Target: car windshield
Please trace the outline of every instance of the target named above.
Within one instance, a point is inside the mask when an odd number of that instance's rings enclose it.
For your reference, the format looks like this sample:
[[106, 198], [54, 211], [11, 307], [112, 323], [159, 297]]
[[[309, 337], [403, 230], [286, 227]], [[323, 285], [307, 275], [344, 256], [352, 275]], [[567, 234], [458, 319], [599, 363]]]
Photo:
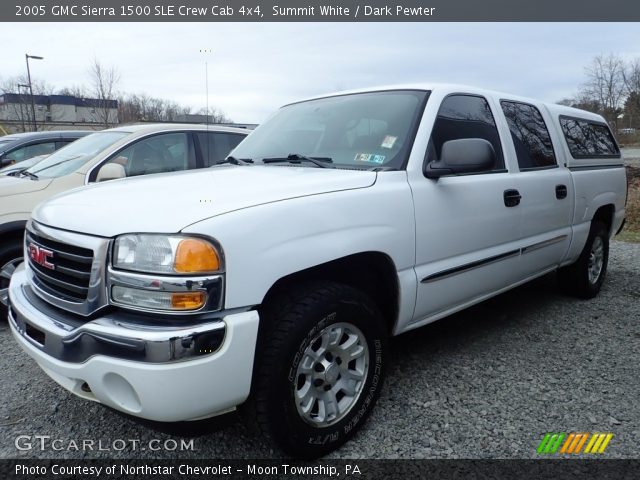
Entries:
[[301, 156], [328, 162], [335, 167], [370, 169], [382, 168], [397, 169], [404, 168], [414, 138], [419, 116], [428, 91], [398, 90], [345, 95], [330, 97], [288, 105], [282, 108], [246, 138], [230, 155], [236, 159], [243, 160], [251, 159], [255, 163], [265, 160], [264, 164], [277, 165], [277, 161], [296, 163], [301, 166], [318, 168], [312, 161], [301, 161]]
[[129, 134], [128, 132], [120, 132], [112, 131], [95, 133], [82, 138], [55, 152], [35, 165], [26, 170], [29, 173], [34, 174], [39, 178], [57, 178], [71, 173], [75, 171], [98, 154], [118, 141]]

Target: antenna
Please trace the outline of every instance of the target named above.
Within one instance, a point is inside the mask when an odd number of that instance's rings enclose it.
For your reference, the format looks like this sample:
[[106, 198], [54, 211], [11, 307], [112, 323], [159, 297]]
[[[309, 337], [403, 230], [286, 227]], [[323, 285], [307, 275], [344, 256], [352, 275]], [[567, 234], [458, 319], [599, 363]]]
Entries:
[[205, 78], [206, 100], [206, 121], [207, 131], [209, 128], [209, 94], [208, 73], [208, 63], [209, 62], [205, 61]]

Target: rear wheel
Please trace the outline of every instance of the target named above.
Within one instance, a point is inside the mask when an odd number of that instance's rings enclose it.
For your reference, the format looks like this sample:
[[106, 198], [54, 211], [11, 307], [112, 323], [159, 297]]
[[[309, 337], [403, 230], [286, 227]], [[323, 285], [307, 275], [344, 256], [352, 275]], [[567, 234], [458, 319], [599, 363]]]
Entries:
[[345, 285], [330, 283], [305, 285], [265, 307], [262, 318], [267, 326], [261, 336], [254, 377], [254, 393], [251, 406], [260, 429], [278, 443], [285, 452], [304, 458], [319, 457], [337, 448], [349, 439], [364, 422], [377, 400], [382, 384], [384, 363], [386, 358], [386, 329], [381, 315], [376, 306], [361, 292]]
[[0, 319], [6, 320], [8, 312], [8, 289], [11, 277], [16, 268], [23, 260], [22, 256], [23, 254], [21, 242], [9, 242], [0, 246]]
[[599, 221], [593, 221], [586, 244], [579, 258], [574, 264], [561, 268], [558, 273], [560, 284], [565, 291], [580, 298], [593, 298], [599, 293], [606, 276], [609, 254], [609, 233], [605, 224]]

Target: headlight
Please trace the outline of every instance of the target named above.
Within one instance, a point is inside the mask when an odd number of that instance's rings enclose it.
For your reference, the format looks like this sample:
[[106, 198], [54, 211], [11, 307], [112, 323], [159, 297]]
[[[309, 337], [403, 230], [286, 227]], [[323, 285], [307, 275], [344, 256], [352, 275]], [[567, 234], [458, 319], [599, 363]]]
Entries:
[[118, 269], [161, 274], [192, 274], [213, 273], [221, 270], [221, 257], [216, 247], [206, 240], [195, 237], [173, 236], [150, 234], [127, 234], [117, 238], [114, 245], [113, 266]]
[[151, 234], [126, 234], [116, 238], [114, 243], [108, 281], [111, 304], [122, 307], [154, 312], [171, 313], [190, 313], [216, 311], [221, 310], [224, 292], [224, 265], [222, 251], [215, 241], [195, 236]]

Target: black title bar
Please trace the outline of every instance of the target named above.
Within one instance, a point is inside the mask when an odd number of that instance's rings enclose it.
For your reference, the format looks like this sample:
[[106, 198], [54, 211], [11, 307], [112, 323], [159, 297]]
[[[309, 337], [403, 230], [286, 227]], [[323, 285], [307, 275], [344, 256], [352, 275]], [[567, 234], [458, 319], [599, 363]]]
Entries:
[[0, 21], [5, 22], [296, 22], [522, 22], [635, 22], [640, 21], [640, 2], [633, 0], [393, 0], [340, 0], [334, 1], [298, 0], [146, 0], [1, 0], [0, 5]]
[[367, 480], [380, 479], [392, 480], [421, 479], [455, 480], [466, 479], [507, 480], [594, 480], [599, 479], [636, 480], [640, 464], [639, 460], [571, 459], [558, 458], [554, 460], [337, 460], [323, 459], [311, 462], [304, 462], [292, 460], [227, 460], [223, 459], [207, 460], [66, 460], [36, 460], [22, 459], [0, 460], [0, 478], [8, 480], [31, 480], [74, 479], [111, 480], [124, 479], [131, 480], [240, 479], [264, 478], [285, 479], [320, 479], [341, 478]]

